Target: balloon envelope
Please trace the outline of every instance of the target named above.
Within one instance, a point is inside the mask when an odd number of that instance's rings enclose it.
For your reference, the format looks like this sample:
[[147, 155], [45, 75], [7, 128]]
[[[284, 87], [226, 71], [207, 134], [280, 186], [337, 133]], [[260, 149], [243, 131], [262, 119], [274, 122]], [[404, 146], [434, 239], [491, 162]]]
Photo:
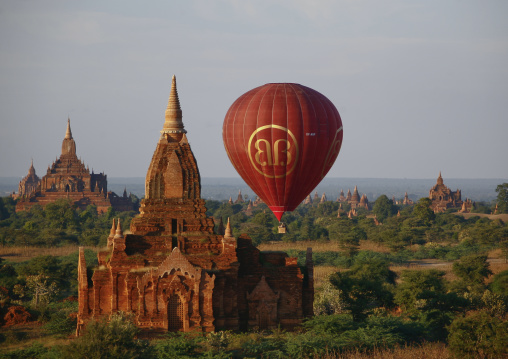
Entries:
[[291, 83], [270, 83], [251, 90], [239, 97], [228, 110], [223, 125], [223, 139], [226, 151], [233, 165], [242, 178], [259, 197], [268, 205], [279, 221], [285, 211], [293, 211], [319, 183], [331, 168], [341, 148], [343, 135], [341, 118], [335, 106], [322, 94], [308, 87]]

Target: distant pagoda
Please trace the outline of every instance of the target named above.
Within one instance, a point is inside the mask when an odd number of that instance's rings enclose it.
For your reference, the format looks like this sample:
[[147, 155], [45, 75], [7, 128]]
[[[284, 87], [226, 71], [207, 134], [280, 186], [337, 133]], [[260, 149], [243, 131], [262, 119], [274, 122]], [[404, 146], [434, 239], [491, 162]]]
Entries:
[[[462, 212], [469, 212], [472, 206], [472, 201], [466, 201], [465, 203], [461, 198], [461, 190], [453, 191], [445, 185], [440, 171], [436, 183], [429, 191], [429, 197], [432, 202], [430, 207], [435, 213], [444, 212], [448, 209], [452, 208], [456, 208], [461, 209]], [[466, 206], [463, 207], [464, 202]]]
[[20, 182], [18, 196], [19, 200], [16, 206], [16, 212], [29, 210], [32, 206], [37, 205], [45, 206], [60, 199], [66, 199], [71, 201], [80, 208], [84, 209], [89, 205], [96, 205], [98, 213], [104, 213], [111, 206], [120, 211], [136, 209], [125, 191], [122, 197], [107, 191], [107, 176], [103, 173], [96, 174], [90, 171], [76, 155], [76, 144], [73, 138], [70, 125], [70, 119], [68, 119], [66, 133], [62, 143], [62, 149], [60, 157], [53, 162], [51, 166], [48, 166], [47, 173], [34, 185], [34, 181], [38, 178], [33, 167], [33, 162], [26, 177]]
[[40, 183], [40, 178], [36, 174], [35, 169], [33, 165], [33, 159], [27, 175], [20, 181], [18, 189], [18, 193], [13, 196], [15, 198], [25, 198], [31, 196], [37, 189]]

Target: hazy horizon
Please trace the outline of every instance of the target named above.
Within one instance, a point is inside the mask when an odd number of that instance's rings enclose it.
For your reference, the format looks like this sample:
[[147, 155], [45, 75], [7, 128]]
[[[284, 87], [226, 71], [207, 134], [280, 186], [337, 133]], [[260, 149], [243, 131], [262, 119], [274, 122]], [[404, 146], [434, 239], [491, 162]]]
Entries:
[[[405, 192], [408, 192], [409, 197], [415, 201], [422, 197], [427, 197], [429, 189], [436, 183], [437, 178], [419, 179], [397, 178], [362, 178], [326, 177], [311, 193], [318, 192], [320, 196], [324, 191], [332, 201], [337, 197], [342, 188], [346, 193], [348, 189], [353, 190], [356, 185], [360, 193], [365, 193], [370, 201], [373, 201], [382, 194], [398, 199], [403, 198]], [[452, 190], [461, 189], [463, 199], [469, 198], [475, 201], [493, 201], [497, 196], [495, 189], [499, 184], [508, 182], [508, 179], [468, 179], [444, 178], [444, 184]], [[235, 199], [238, 194], [238, 190], [252, 198], [255, 194], [240, 177], [219, 178], [215, 177], [201, 177], [202, 191], [202, 198], [207, 199], [225, 200], [231, 197]], [[108, 190], [122, 195], [124, 189], [140, 197], [144, 196], [144, 188], [145, 177], [108, 177]], [[20, 177], [0, 177], [0, 195], [6, 196], [17, 190]]]

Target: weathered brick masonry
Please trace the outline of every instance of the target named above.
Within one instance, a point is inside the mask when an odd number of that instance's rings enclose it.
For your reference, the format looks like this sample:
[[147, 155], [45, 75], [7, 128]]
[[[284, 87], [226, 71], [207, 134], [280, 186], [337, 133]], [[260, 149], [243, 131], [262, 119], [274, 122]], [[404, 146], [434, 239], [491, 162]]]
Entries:
[[90, 278], [87, 274], [84, 252], [80, 248], [79, 263], [79, 306], [77, 335], [89, 320], [108, 316], [119, 311], [133, 313], [138, 326], [144, 330], [167, 331], [198, 331], [264, 329], [280, 326], [285, 329], [293, 329], [305, 317], [313, 315], [313, 270], [312, 253], [308, 249], [305, 273], [300, 270], [295, 259], [282, 252], [260, 252], [245, 234], [236, 238], [231, 233], [229, 220], [224, 233], [214, 233], [214, 220], [206, 216], [205, 202], [200, 197], [201, 188], [199, 171], [184, 128], [174, 76], [163, 128], [147, 173], [145, 184], [145, 199], [141, 201], [140, 214], [131, 223], [130, 234], [123, 234], [120, 222], [113, 222], [107, 249], [98, 253], [99, 266]]

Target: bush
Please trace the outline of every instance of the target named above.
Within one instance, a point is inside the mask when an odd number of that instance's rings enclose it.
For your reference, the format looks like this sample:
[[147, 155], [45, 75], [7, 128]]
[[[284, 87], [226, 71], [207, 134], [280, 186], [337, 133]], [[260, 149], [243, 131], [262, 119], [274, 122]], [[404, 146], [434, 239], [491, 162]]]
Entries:
[[69, 311], [65, 310], [61, 310], [51, 314], [49, 322], [44, 325], [44, 329], [49, 333], [58, 337], [66, 337], [73, 333], [76, 329], [77, 321], [75, 317], [71, 317]]
[[147, 341], [136, 339], [136, 335], [138, 330], [134, 323], [128, 318], [122, 315], [113, 315], [109, 322], [91, 322], [87, 325], [85, 333], [79, 338], [61, 349], [63, 357], [71, 359], [113, 359], [120, 358], [124, 359], [151, 358], [155, 357], [152, 348]]
[[492, 317], [485, 312], [479, 312], [470, 316], [462, 318], [455, 319], [450, 326], [448, 339], [450, 351], [457, 357], [464, 358], [499, 358], [508, 356], [508, 346], [505, 344], [508, 343], [508, 322]]
[[196, 351], [199, 347], [199, 343], [202, 341], [202, 337], [192, 336], [187, 334], [179, 333], [168, 333], [168, 339], [155, 343], [155, 350], [157, 354], [157, 358], [161, 359], [184, 358], [189, 358], [194, 356]]
[[495, 293], [504, 297], [508, 299], [508, 270], [505, 270], [495, 275], [491, 284], [490, 285], [491, 290]]

